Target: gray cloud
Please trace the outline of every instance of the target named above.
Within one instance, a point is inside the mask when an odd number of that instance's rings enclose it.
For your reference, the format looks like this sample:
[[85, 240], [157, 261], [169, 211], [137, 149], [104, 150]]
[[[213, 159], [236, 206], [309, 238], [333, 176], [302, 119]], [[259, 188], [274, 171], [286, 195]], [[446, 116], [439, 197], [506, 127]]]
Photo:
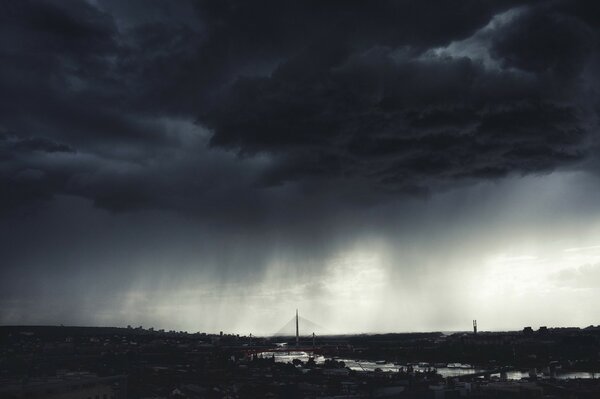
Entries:
[[586, 289], [600, 289], [600, 264], [587, 264], [574, 269], [567, 269], [554, 273], [553, 278], [557, 286], [565, 288]]
[[[94, 159], [85, 168], [94, 176], [82, 178], [81, 163], [62, 167], [59, 176], [48, 163], [37, 189], [24, 188], [23, 198], [49, 198], [61, 192], [93, 199], [97, 205], [119, 211], [150, 207], [190, 210], [196, 203], [195, 213], [203, 214], [204, 192], [219, 180], [205, 177], [199, 184], [197, 172], [203, 161], [195, 160], [182, 134], [186, 131], [170, 129], [165, 120], [188, 120], [211, 129], [210, 145], [240, 154], [244, 159], [261, 153], [271, 161], [238, 186], [250, 197], [264, 197], [260, 188], [293, 181], [308, 186], [314, 179], [329, 179], [328, 187], [356, 185], [378, 191], [382, 199], [388, 192], [423, 195], [462, 181], [474, 181], [517, 174], [538, 173], [579, 164], [589, 156], [589, 141], [595, 141], [597, 114], [592, 103], [599, 101], [589, 88], [593, 78], [584, 73], [596, 61], [599, 37], [585, 5], [563, 3], [523, 6], [515, 2], [463, 2], [463, 6], [432, 11], [428, 4], [407, 7], [401, 2], [344, 4], [299, 2], [283, 7], [280, 3], [216, 5], [214, 2], [183, 3], [179, 5], [101, 3], [24, 2], [6, 7], [3, 37], [11, 37], [1, 48], [4, 61], [0, 86], [9, 106], [3, 109], [4, 127], [23, 145], [49, 148], [51, 142]], [[469, 46], [485, 48], [499, 68], [492, 69], [469, 52], [438, 51], [451, 43], [469, 40]], [[28, 159], [12, 159], [2, 179], [12, 179], [9, 173], [40, 167]], [[210, 154], [197, 142], [196, 159]], [[503, 20], [494, 22], [501, 13], [516, 9]]]
[[[537, 228], [559, 208], [582, 225], [581, 214], [597, 212], [586, 196], [567, 197], [582, 209], [567, 212], [557, 204], [532, 208], [511, 201], [516, 189], [523, 203], [547, 197], [522, 195], [521, 182], [554, 181], [559, 188], [563, 176], [584, 175], [586, 183], [595, 182], [598, 169], [598, 11], [586, 1], [535, 2], [466, 0], [461, 2], [211, 1], [72, 1], [39, 0], [0, 5], [0, 205], [3, 309], [0, 320], [26, 321], [26, 314], [38, 313], [39, 299], [55, 297], [55, 304], [71, 302], [51, 317], [98, 323], [124, 319], [128, 311], [142, 319], [145, 310], [161, 311], [147, 292], [160, 292], [169, 307], [222, 295], [231, 299], [207, 326], [216, 326], [239, 298], [251, 298], [258, 313], [276, 299], [309, 298], [314, 308], [324, 297], [333, 315], [334, 299], [356, 294], [351, 288], [335, 286], [362, 268], [339, 259], [343, 253], [382, 252], [365, 275], [372, 296], [387, 276], [399, 286], [426, 302], [428, 285], [444, 288], [433, 276], [460, 269], [462, 240], [472, 239], [475, 259], [511, 233], [511, 229], [488, 215], [503, 204], [492, 199], [497, 195]], [[101, 309], [99, 303], [126, 313], [90, 320], [90, 309]], [[486, 229], [468, 230], [482, 221], [494, 222], [494, 238], [480, 239]], [[91, 294], [82, 288], [71, 295], [62, 293], [66, 287], [94, 287]], [[298, 290], [284, 286], [288, 275], [298, 279]], [[411, 314], [426, 325], [433, 315]], [[195, 294], [191, 284], [202, 284], [203, 295]], [[114, 301], [101, 298], [104, 291], [115, 295]], [[505, 219], [518, 223], [504, 207]], [[394, 289], [380, 290], [396, 299]], [[255, 293], [244, 282], [257, 283]]]
[[[589, 110], [579, 100], [587, 82], [577, 79], [596, 53], [598, 32], [577, 6], [522, 6], [517, 16], [488, 32], [486, 46], [502, 68], [492, 71], [473, 57], [432, 54], [431, 50], [477, 35], [494, 16], [520, 4], [512, 2], [472, 2], [431, 13], [427, 4], [405, 8], [402, 2], [382, 2], [377, 5], [347, 4], [342, 8], [329, 3], [295, 3], [285, 8], [279, 3], [224, 5], [206, 2], [171, 5], [145, 3], [143, 14], [139, 5], [110, 2], [69, 4], [46, 1], [7, 6], [3, 37], [14, 38], [3, 45], [3, 95], [10, 100], [3, 113], [5, 128], [18, 135], [18, 140], [51, 140], [95, 159], [95, 174], [108, 177], [88, 179], [83, 187], [77, 170], [62, 169], [61, 179], [46, 169], [40, 197], [48, 198], [57, 193], [80, 195], [110, 209], [169, 207], [176, 209], [190, 198], [200, 200], [202, 190], [191, 189], [197, 163], [164, 160], [164, 154], [186, 153], [184, 140], [165, 126], [164, 119], [192, 120], [212, 130], [211, 144], [249, 157], [265, 153], [272, 161], [254, 176], [257, 184], [245, 186], [248, 193], [261, 187], [293, 181], [308, 183], [317, 176], [342, 187], [357, 179], [381, 192], [429, 193], [458, 180], [473, 180], [544, 171], [577, 163], [587, 156], [586, 145], [594, 129]], [[175, 198], [168, 200], [145, 187], [167, 187], [157, 179], [164, 175]], [[116, 158], [133, 163], [146, 171], [136, 174], [113, 167]], [[531, 52], [524, 52], [523, 35], [538, 43]], [[22, 159], [8, 171], [34, 167]], [[161, 174], [147, 167], [161, 157]], [[557, 26], [542, 33], [536, 26], [548, 22]], [[552, 36], [545, 38], [522, 34], [528, 30]], [[424, 30], [423, 20], [438, 28]], [[122, 199], [110, 200], [113, 192]]]

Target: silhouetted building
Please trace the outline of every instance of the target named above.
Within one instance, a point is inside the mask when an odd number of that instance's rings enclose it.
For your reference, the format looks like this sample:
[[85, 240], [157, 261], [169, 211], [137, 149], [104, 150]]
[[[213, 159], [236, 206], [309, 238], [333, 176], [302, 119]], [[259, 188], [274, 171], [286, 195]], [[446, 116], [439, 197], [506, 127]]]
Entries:
[[548, 328], [545, 326], [540, 326], [538, 330], [538, 334], [543, 335], [544, 335], [548, 332]]

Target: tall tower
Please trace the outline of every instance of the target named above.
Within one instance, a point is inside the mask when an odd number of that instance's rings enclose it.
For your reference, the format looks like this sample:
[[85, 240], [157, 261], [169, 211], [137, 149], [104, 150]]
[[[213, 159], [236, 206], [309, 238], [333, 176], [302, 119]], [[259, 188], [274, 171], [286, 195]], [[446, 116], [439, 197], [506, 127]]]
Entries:
[[298, 348], [299, 344], [299, 322], [298, 313], [298, 309], [296, 309], [296, 345]]
[[475, 320], [473, 320], [473, 331], [476, 336], [477, 333], [477, 321]]

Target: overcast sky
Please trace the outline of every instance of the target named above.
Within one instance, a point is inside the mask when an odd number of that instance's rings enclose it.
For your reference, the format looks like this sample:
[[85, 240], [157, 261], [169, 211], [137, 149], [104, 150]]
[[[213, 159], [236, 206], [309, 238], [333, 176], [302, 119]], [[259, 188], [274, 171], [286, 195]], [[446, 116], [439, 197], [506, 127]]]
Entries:
[[526, 326], [585, 326], [598, 323], [597, 301], [600, 297], [600, 35], [600, 5], [592, 1], [258, 1], [190, 1], [143, 0], [19, 1], [0, 4], [0, 324], [131, 325], [179, 330], [265, 334], [276, 333], [296, 311], [328, 332], [435, 331], [466, 330], [476, 318], [481, 330], [520, 329]]

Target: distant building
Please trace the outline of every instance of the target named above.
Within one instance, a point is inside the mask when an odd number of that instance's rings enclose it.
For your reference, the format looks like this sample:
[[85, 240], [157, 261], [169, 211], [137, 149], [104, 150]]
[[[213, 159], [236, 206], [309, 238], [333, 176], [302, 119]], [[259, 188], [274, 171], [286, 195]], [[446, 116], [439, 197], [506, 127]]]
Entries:
[[538, 330], [539, 335], [540, 334], [544, 334], [548, 332], [548, 328], [545, 326], [540, 326]]

